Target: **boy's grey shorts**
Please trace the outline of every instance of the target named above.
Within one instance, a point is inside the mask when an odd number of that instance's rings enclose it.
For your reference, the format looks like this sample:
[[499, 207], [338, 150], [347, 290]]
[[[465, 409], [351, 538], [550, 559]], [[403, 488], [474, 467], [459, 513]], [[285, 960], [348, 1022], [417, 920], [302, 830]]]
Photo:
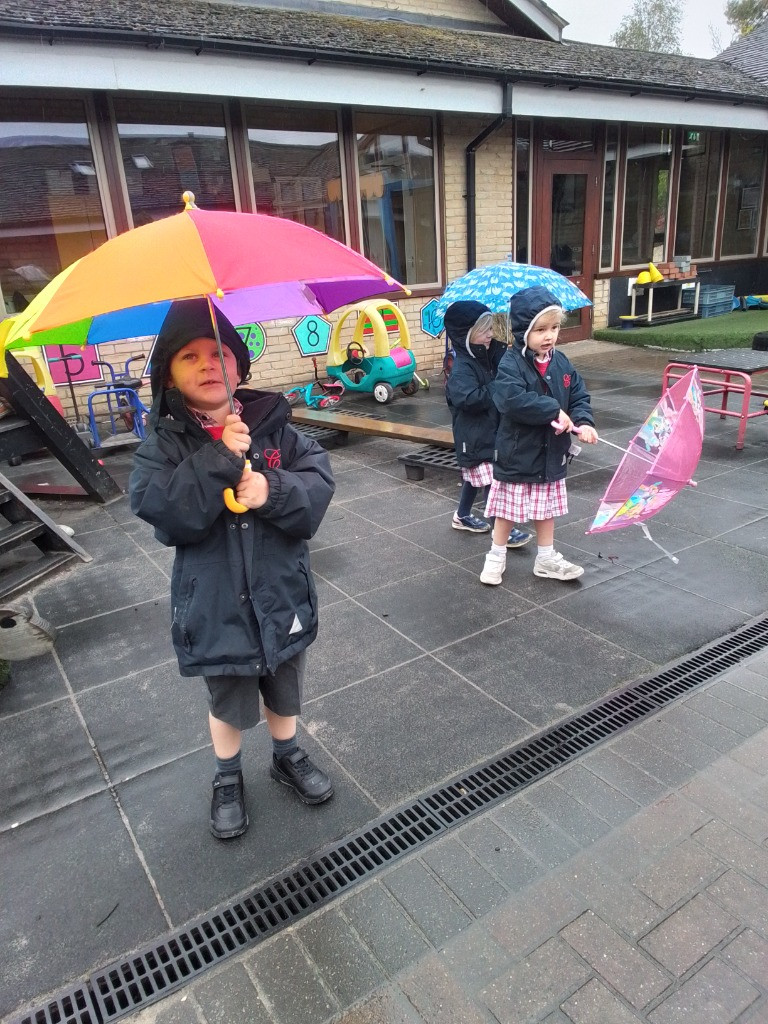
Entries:
[[277, 667], [273, 675], [253, 676], [205, 676], [210, 711], [213, 717], [241, 730], [254, 727], [260, 719], [259, 696], [260, 692], [266, 708], [278, 715], [286, 717], [300, 714], [302, 698], [306, 652], [302, 651]]

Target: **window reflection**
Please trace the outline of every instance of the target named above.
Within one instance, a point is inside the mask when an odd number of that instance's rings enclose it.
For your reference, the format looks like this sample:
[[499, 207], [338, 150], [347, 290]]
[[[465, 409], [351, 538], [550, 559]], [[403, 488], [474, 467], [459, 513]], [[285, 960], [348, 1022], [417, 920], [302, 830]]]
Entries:
[[288, 218], [318, 230], [342, 242], [346, 240], [339, 138], [335, 112], [319, 110], [292, 110], [263, 106], [253, 106], [245, 110], [252, 175], [257, 211]]
[[683, 256], [688, 255], [694, 259], [711, 258], [714, 254], [715, 229], [717, 216], [722, 147], [722, 132], [685, 130], [683, 138], [675, 247], [675, 255]]
[[355, 117], [364, 255], [405, 284], [432, 283], [437, 280], [434, 144], [433, 122], [430, 117], [361, 113]]
[[603, 203], [601, 249], [600, 269], [612, 269], [614, 257], [614, 233], [616, 200], [618, 129], [617, 125], [609, 125], [607, 129], [604, 169], [604, 180]]
[[721, 252], [721, 256], [750, 255], [756, 252], [758, 227], [762, 202], [762, 184], [765, 161], [765, 137], [754, 133], [733, 131], [731, 135], [727, 188]]
[[63, 269], [106, 240], [105, 222], [83, 102], [77, 100], [2, 98], [0, 103], [0, 285], [6, 313], [20, 312], [48, 281]]
[[181, 195], [187, 190], [194, 192], [197, 206], [206, 209], [235, 210], [233, 179], [222, 104], [209, 102], [118, 99], [115, 103], [115, 115], [130, 206], [135, 227], [183, 210]]
[[624, 205], [624, 220], [622, 250], [622, 265], [634, 265], [653, 261], [658, 263], [665, 258], [671, 157], [671, 130], [657, 127], [630, 125], [627, 131], [626, 183]]

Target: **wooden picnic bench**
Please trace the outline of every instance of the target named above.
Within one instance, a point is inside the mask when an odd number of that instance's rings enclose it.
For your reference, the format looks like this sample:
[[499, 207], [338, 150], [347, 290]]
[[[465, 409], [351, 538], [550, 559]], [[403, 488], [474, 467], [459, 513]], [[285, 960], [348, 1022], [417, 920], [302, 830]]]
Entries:
[[406, 475], [409, 480], [421, 480], [424, 476], [424, 465], [433, 465], [441, 468], [458, 469], [453, 453], [454, 445], [452, 428], [418, 423], [407, 423], [330, 411], [293, 408], [292, 420], [299, 427], [319, 427], [335, 431], [345, 437], [350, 432], [412, 442], [427, 447], [403, 454], [397, 458], [405, 464]]

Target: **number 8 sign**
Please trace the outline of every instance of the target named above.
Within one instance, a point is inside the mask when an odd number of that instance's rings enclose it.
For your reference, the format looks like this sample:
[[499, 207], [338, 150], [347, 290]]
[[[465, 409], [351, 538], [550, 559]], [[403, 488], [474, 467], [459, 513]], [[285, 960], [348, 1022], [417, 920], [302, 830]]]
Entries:
[[305, 357], [327, 353], [331, 334], [331, 323], [323, 317], [318, 315], [311, 315], [303, 318], [296, 323], [292, 329], [293, 334], [302, 356]]

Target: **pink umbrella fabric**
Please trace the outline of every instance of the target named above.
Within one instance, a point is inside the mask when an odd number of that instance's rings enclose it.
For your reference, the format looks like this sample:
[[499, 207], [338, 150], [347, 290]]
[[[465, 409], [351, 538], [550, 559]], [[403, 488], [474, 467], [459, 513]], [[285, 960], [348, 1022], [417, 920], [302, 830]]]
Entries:
[[686, 486], [695, 486], [692, 475], [700, 459], [704, 432], [704, 415], [702, 391], [697, 368], [694, 367], [665, 393], [630, 443], [606, 491], [592, 525], [586, 532], [590, 534], [615, 530], [634, 524], [642, 524], [659, 511]]

